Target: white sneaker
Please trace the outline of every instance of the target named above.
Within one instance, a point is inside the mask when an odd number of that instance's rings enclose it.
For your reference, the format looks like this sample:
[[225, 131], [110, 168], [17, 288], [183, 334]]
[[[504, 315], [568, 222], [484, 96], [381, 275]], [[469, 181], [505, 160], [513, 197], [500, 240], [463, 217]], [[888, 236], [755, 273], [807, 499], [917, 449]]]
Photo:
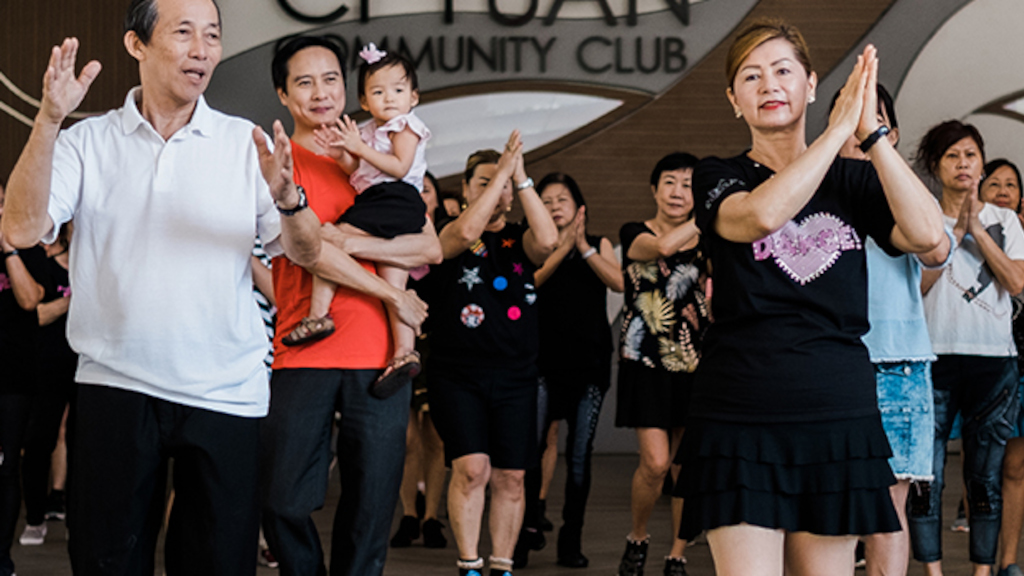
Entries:
[[24, 546], [43, 545], [47, 531], [47, 527], [44, 523], [37, 526], [27, 525], [19, 539], [19, 543]]

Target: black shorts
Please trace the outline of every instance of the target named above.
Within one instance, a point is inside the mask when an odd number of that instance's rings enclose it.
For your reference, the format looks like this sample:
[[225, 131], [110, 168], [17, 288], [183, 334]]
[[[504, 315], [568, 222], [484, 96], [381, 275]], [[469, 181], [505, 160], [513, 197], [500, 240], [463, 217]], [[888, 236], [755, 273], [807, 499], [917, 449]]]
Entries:
[[370, 187], [357, 196], [352, 206], [342, 214], [337, 223], [347, 223], [375, 237], [390, 238], [405, 234], [412, 234], [421, 232], [426, 222], [426, 206], [416, 188], [403, 181], [380, 183]]
[[617, 390], [616, 427], [672, 429], [685, 426], [688, 413], [692, 390], [693, 374], [684, 372], [672, 372], [662, 369], [648, 367], [637, 361], [620, 361]]
[[492, 468], [514, 470], [525, 470], [537, 464], [537, 395], [538, 379], [536, 370], [532, 365], [522, 369], [486, 368], [461, 366], [435, 361], [427, 365], [428, 393], [432, 420], [444, 444], [445, 457], [448, 463], [460, 457], [472, 454], [488, 454]]

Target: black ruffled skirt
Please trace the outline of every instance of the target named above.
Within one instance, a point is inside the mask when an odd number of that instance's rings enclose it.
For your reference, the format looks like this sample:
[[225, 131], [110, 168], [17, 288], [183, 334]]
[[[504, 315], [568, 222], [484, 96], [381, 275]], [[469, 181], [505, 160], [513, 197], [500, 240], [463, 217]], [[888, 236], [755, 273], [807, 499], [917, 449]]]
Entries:
[[357, 196], [352, 206], [342, 214], [337, 223], [347, 223], [360, 229], [375, 237], [390, 239], [403, 234], [412, 234], [421, 232], [426, 222], [426, 206], [416, 188], [403, 181], [381, 183], [370, 187]]
[[676, 457], [682, 468], [674, 495], [685, 498], [680, 536], [690, 541], [703, 531], [743, 523], [774, 529], [808, 532], [821, 535], [860, 535], [901, 530], [888, 490], [896, 481], [887, 462], [891, 452], [879, 414], [867, 417], [820, 422], [784, 423], [737, 423], [691, 418]]

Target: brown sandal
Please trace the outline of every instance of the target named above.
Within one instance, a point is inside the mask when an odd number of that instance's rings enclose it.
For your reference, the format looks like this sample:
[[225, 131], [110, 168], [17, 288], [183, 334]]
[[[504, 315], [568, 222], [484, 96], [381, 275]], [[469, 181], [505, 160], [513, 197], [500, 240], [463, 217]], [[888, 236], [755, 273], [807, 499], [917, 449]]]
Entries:
[[422, 368], [419, 353], [414, 351], [399, 358], [395, 358], [391, 360], [385, 370], [371, 386], [369, 390], [370, 395], [378, 399], [384, 399], [389, 398], [420, 373]]
[[296, 346], [315, 341], [320, 340], [334, 333], [335, 326], [330, 316], [325, 316], [321, 318], [315, 318], [307, 317], [303, 318], [289, 334], [282, 339], [282, 344], [289, 346]]

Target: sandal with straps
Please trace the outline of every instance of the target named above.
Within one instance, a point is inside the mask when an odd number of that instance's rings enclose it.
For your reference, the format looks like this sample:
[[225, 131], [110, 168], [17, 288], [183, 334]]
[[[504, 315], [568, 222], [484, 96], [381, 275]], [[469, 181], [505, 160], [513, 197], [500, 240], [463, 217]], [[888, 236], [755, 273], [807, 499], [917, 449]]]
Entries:
[[315, 318], [307, 317], [303, 318], [289, 334], [282, 339], [282, 344], [289, 346], [296, 346], [315, 341], [320, 340], [334, 333], [335, 327], [333, 320], [330, 316], [325, 316], [321, 318]]
[[422, 368], [419, 353], [414, 351], [399, 358], [395, 358], [391, 360], [385, 370], [370, 387], [369, 392], [371, 396], [382, 400], [390, 397], [419, 374]]

